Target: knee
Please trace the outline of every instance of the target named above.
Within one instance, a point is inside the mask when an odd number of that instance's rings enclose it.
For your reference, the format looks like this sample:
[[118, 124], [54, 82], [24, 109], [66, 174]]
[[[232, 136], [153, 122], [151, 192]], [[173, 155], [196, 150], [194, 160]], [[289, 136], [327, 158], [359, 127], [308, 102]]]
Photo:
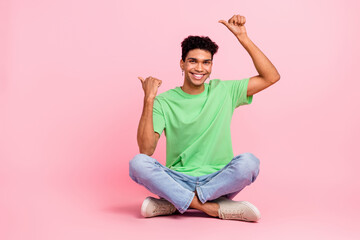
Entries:
[[260, 161], [254, 154], [250, 153], [245, 153], [244, 152], [243, 157], [249, 170], [254, 171], [258, 171], [260, 163]]
[[143, 176], [144, 174], [142, 173], [145, 168], [146, 170], [146, 167], [153, 159], [150, 157], [144, 154], [137, 154], [129, 163], [129, 174], [132, 179], [137, 178], [137, 176]]
[[259, 168], [260, 162], [259, 160], [254, 154], [250, 153], [244, 153], [242, 154], [241, 154], [238, 162], [240, 165], [239, 164], [239, 169], [244, 175], [242, 176], [247, 176], [247, 178], [250, 178], [251, 182], [254, 182], [259, 173]]

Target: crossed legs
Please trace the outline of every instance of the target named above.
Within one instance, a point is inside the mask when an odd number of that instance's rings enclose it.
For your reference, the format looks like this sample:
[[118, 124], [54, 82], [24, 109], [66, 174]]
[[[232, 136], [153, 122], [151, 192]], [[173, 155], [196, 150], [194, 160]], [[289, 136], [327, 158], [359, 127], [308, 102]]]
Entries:
[[256, 178], [259, 172], [259, 161], [255, 156], [250, 153], [244, 153], [233, 158], [231, 162], [218, 172], [204, 176], [198, 177], [189, 176], [169, 169], [162, 165], [154, 159], [144, 154], [137, 154], [130, 162], [130, 177], [137, 183], [142, 185], [155, 194], [165, 199], [174, 205], [178, 209], [180, 213], [184, 213], [189, 208], [193, 208], [202, 211], [211, 216], [218, 217], [219, 204], [211, 201], [223, 196], [231, 199], [246, 186], [252, 183]]
[[209, 216], [218, 217], [219, 204], [214, 202], [207, 202], [203, 203], [199, 200], [196, 192], [195, 191], [195, 195], [189, 207], [190, 208], [196, 209], [201, 211], [209, 215]]

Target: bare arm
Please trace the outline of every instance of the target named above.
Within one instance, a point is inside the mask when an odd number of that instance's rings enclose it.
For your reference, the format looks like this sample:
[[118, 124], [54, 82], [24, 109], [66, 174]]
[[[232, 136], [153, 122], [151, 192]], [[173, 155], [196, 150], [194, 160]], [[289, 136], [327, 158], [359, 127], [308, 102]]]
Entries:
[[144, 98], [144, 102], [143, 109], [138, 128], [137, 135], [137, 140], [139, 148], [140, 153], [147, 154], [145, 155], [151, 156], [154, 152], [156, 148], [158, 140], [160, 137], [159, 133], [154, 132], [153, 123], [153, 106], [154, 102], [157, 92], [158, 87], [161, 85], [161, 81], [155, 78], [149, 77], [145, 79], [139, 77], [142, 84], [145, 95]]
[[240, 43], [246, 50], [249, 54], [253, 61], [255, 67], [259, 75], [250, 78], [247, 91], [247, 95], [250, 96], [265, 89], [279, 80], [280, 76], [274, 65], [270, 61], [254, 43], [250, 39], [248, 36], [244, 25], [246, 21], [245, 16], [235, 15], [227, 21], [221, 20], [219, 22], [224, 24], [236, 37]]

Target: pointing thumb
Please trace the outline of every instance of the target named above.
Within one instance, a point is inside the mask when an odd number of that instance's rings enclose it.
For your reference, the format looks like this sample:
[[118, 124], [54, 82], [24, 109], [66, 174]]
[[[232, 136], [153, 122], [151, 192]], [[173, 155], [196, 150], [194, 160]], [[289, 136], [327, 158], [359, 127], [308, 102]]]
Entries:
[[228, 22], [224, 20], [220, 20], [217, 22], [224, 24], [226, 26], [228, 26]]

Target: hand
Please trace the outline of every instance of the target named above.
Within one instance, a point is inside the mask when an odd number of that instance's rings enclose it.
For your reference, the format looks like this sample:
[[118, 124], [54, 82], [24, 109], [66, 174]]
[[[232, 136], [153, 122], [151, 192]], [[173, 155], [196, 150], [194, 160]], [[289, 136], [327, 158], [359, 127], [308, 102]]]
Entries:
[[157, 94], [158, 87], [160, 87], [162, 83], [162, 81], [158, 79], [154, 78], [150, 76], [151, 77], [147, 77], [145, 80], [141, 77], [139, 77], [137, 78], [141, 81], [142, 85], [145, 95], [146, 98], [155, 98]]
[[220, 20], [219, 23], [221, 23], [225, 25], [235, 36], [240, 37], [247, 36], [246, 28], [245, 27], [246, 19], [244, 16], [238, 15], [234, 15], [234, 16], [227, 21], [227, 22], [224, 20]]

